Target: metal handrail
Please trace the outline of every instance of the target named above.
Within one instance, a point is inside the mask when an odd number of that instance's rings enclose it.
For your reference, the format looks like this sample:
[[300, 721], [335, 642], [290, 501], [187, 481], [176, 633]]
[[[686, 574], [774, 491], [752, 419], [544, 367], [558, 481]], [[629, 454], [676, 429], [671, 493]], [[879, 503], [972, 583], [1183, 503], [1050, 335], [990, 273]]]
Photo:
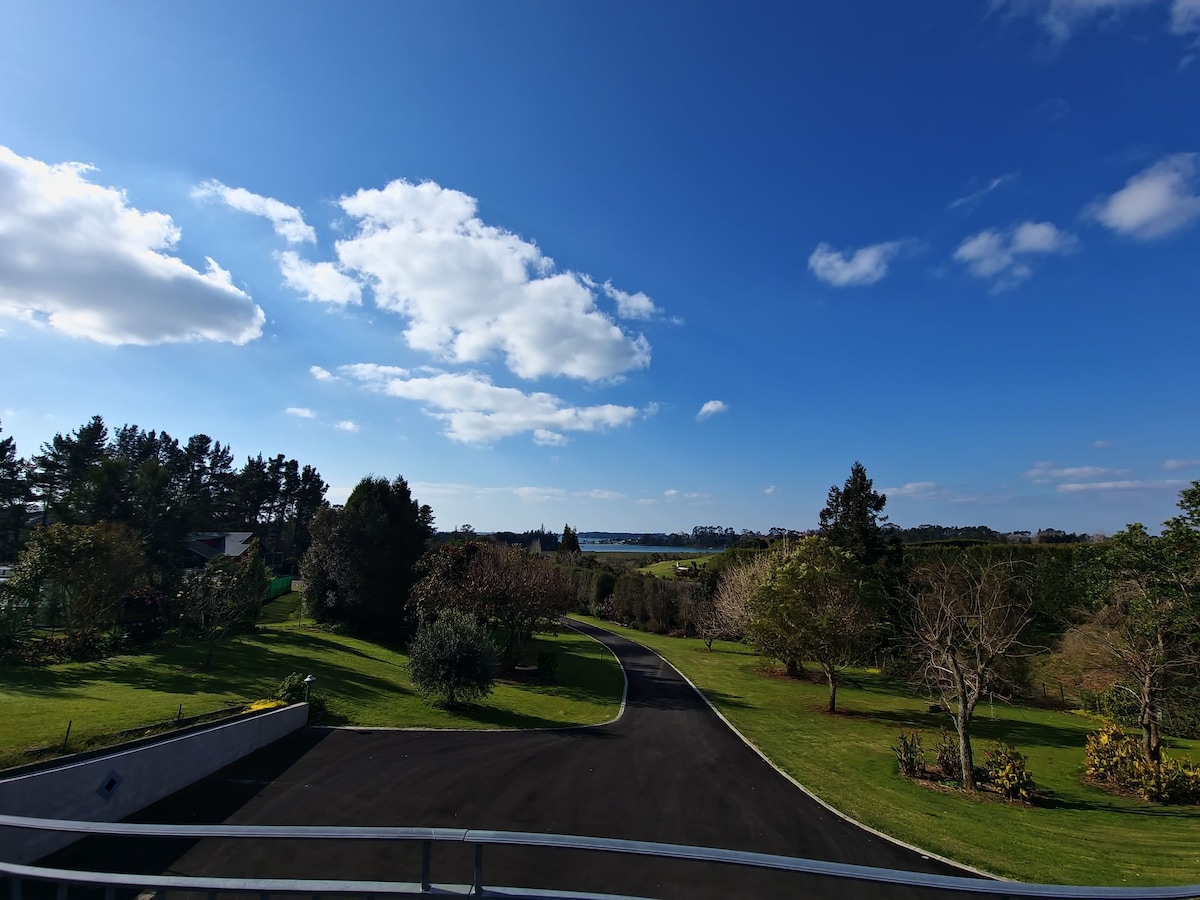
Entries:
[[[1200, 897], [1200, 885], [1139, 888], [1041, 884], [923, 873], [752, 852], [610, 838], [451, 828], [366, 826], [183, 825], [92, 822], [0, 815], [0, 826], [44, 831], [148, 837], [369, 840], [419, 841], [424, 845], [422, 884], [325, 880], [200, 878], [188, 876], [144, 876], [49, 869], [0, 862], [0, 873], [39, 880], [184, 890], [271, 893], [347, 893], [427, 896], [432, 890], [513, 897], [611, 898], [615, 895], [508, 888], [482, 888], [482, 854], [484, 846], [517, 846], [590, 851], [734, 865], [867, 882], [1005, 897], [1033, 897], [1048, 900], [1189, 900]], [[466, 843], [476, 847], [476, 877], [474, 885], [431, 885], [428, 879], [428, 854], [433, 843]]]

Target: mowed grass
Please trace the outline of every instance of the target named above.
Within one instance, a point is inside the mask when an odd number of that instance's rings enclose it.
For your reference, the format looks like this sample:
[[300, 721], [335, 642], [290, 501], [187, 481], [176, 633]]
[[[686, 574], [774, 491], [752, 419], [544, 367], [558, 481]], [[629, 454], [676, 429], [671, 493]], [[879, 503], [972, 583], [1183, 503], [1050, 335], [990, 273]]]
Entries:
[[637, 571], [644, 574], [650, 574], [660, 578], [671, 579], [676, 579], [675, 569], [676, 565], [689, 566], [694, 562], [698, 568], [702, 568], [705, 562], [712, 558], [712, 553], [704, 556], [666, 560], [646, 566], [640, 567]]
[[474, 729], [548, 727], [605, 722], [617, 715], [624, 680], [615, 658], [594, 641], [570, 629], [536, 638], [529, 648], [529, 660], [545, 649], [559, 652], [559, 668], [553, 683], [533, 679], [499, 681], [492, 696], [476, 705], [451, 712], [427, 704], [411, 685], [404, 654], [371, 642], [295, 624], [296, 597], [293, 593], [266, 605], [261, 630], [217, 646], [212, 670], [202, 671], [206, 648], [198, 645], [162, 646], [141, 654], [121, 656], [97, 662], [0, 668], [0, 766], [16, 765], [30, 760], [25, 750], [61, 745], [70, 720], [70, 752], [113, 741], [114, 733], [173, 719], [181, 704], [184, 717], [226, 708], [237, 710], [253, 700], [271, 697], [282, 679], [293, 671], [316, 676], [314, 690], [327, 698], [329, 723], [369, 726], [468, 728]]
[[[1097, 723], [1072, 713], [985, 703], [977, 710], [974, 745], [978, 762], [996, 739], [1005, 739], [1026, 754], [1038, 786], [1047, 795], [1043, 806], [1025, 807], [924, 787], [899, 776], [892, 746], [900, 729], [918, 728], [925, 733], [925, 749], [932, 750], [939, 729], [949, 727], [948, 716], [928, 713], [928, 702], [903, 686], [871, 672], [850, 672], [854, 683], [838, 689], [839, 715], [825, 713], [827, 686], [763, 674], [763, 661], [742, 644], [718, 642], [710, 654], [700, 641], [645, 634], [593, 619], [583, 619], [642, 643], [661, 654], [690, 678], [748, 739], [795, 779], [837, 809], [874, 828], [938, 854], [1008, 878], [1051, 883], [1126, 885], [1192, 884], [1200, 881], [1200, 807], [1162, 807], [1136, 799], [1112, 796], [1081, 781], [1084, 740]], [[1170, 740], [1171, 753], [1200, 759], [1200, 742]]]

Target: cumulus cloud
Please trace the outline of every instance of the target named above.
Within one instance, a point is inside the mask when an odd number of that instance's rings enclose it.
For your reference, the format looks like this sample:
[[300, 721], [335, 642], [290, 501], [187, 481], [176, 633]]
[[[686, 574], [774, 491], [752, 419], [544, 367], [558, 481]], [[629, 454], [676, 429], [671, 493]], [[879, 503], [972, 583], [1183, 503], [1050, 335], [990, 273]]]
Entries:
[[239, 211], [263, 217], [270, 221], [275, 233], [291, 243], [316, 242], [315, 230], [304, 222], [302, 213], [299, 209], [272, 198], [253, 193], [243, 188], [231, 188], [216, 180], [208, 180], [195, 187], [192, 192], [193, 198], [203, 200], [217, 200]]
[[234, 285], [230, 274], [210, 258], [203, 274], [172, 255], [181, 233], [169, 215], [132, 208], [123, 192], [88, 180], [92, 167], [79, 163], [50, 164], [21, 156], [0, 145], [0, 314], [49, 326], [64, 333], [112, 345], [211, 340], [243, 344], [260, 336], [266, 316], [249, 295]]
[[1078, 241], [1074, 236], [1059, 229], [1051, 223], [1026, 221], [1004, 231], [989, 229], [966, 238], [954, 252], [954, 259], [966, 266], [969, 272], [977, 278], [992, 279], [997, 290], [1013, 287], [1030, 276], [1033, 271], [1025, 260], [1032, 255], [1068, 254], [1077, 247]]
[[286, 414], [300, 418], [311, 419], [315, 417], [314, 411], [308, 408], [302, 407], [289, 407], [284, 410]]
[[497, 386], [481, 374], [445, 374], [427, 377], [411, 377], [404, 369], [370, 364], [355, 364], [338, 368], [342, 375], [368, 388], [388, 395], [424, 403], [429, 414], [445, 423], [447, 436], [454, 440], [469, 443], [488, 442], [526, 432], [562, 433], [571, 431], [594, 432], [630, 423], [640, 414], [636, 408], [609, 404], [581, 407], [572, 406], [550, 393], [525, 393], [517, 389]]
[[303, 294], [308, 300], [343, 305], [361, 305], [361, 285], [331, 262], [311, 263], [292, 251], [285, 251], [277, 257], [286, 285]]
[[1163, 467], [1168, 470], [1176, 470], [1190, 468], [1200, 467], [1200, 459], [1168, 459], [1163, 462]]
[[314, 365], [310, 367], [310, 373], [318, 381], [326, 382], [339, 381], [338, 377], [328, 370], [320, 366]]
[[696, 417], [698, 421], [702, 421], [715, 415], [726, 412], [729, 408], [727, 404], [719, 400], [709, 400], [703, 404], [698, 412]]
[[[588, 276], [561, 270], [534, 244], [505, 229], [484, 223], [477, 215], [476, 199], [432, 182], [416, 184], [397, 179], [382, 189], [363, 189], [339, 202], [353, 222], [354, 233], [335, 244], [340, 270], [356, 274], [371, 285], [377, 305], [408, 320], [403, 336], [410, 347], [462, 364], [481, 362], [499, 353], [511, 371], [527, 380], [556, 374], [595, 382], [648, 366], [652, 349], [643, 335], [626, 332], [596, 306], [596, 284]], [[633, 294], [625, 302], [627, 312], [643, 313], [654, 304]]]
[[357, 433], [360, 429], [358, 424], [351, 420], [342, 420], [335, 424], [334, 428], [353, 433]]
[[836, 287], [858, 286], [874, 284], [886, 275], [889, 263], [901, 250], [903, 243], [899, 241], [892, 241], [867, 246], [848, 253], [836, 250], [829, 243], [820, 243], [808, 258], [808, 267], [819, 280]]
[[1120, 234], [1139, 240], [1149, 240], [1167, 235], [1188, 225], [1200, 215], [1200, 196], [1198, 192], [1196, 153], [1182, 153], [1166, 157], [1131, 178], [1122, 189], [1093, 205], [1088, 211], [1093, 218]]
[[1020, 174], [1016, 172], [1010, 172], [992, 179], [986, 186], [981, 189], [954, 200], [949, 204], [948, 209], [954, 209], [964, 206], [973, 206], [989, 194], [1001, 187], [1016, 180]]

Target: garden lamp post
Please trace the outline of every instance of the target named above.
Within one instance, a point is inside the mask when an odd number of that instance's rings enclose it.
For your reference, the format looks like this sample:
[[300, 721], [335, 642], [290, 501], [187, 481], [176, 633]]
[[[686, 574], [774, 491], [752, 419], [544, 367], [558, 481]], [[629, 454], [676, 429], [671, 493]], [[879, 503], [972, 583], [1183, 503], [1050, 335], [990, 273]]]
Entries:
[[315, 675], [310, 674], [304, 678], [305, 692], [305, 703], [309, 703], [309, 698], [311, 686], [316, 680]]

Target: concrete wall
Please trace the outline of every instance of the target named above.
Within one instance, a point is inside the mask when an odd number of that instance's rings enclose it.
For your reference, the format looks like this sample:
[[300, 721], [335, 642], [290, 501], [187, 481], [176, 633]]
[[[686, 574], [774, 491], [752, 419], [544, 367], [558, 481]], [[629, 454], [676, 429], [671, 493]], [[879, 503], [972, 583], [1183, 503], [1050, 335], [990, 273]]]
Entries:
[[[308, 706], [302, 703], [126, 750], [0, 780], [0, 814], [85, 821], [118, 821], [306, 725]], [[81, 835], [0, 827], [0, 860], [28, 864], [79, 839]]]

